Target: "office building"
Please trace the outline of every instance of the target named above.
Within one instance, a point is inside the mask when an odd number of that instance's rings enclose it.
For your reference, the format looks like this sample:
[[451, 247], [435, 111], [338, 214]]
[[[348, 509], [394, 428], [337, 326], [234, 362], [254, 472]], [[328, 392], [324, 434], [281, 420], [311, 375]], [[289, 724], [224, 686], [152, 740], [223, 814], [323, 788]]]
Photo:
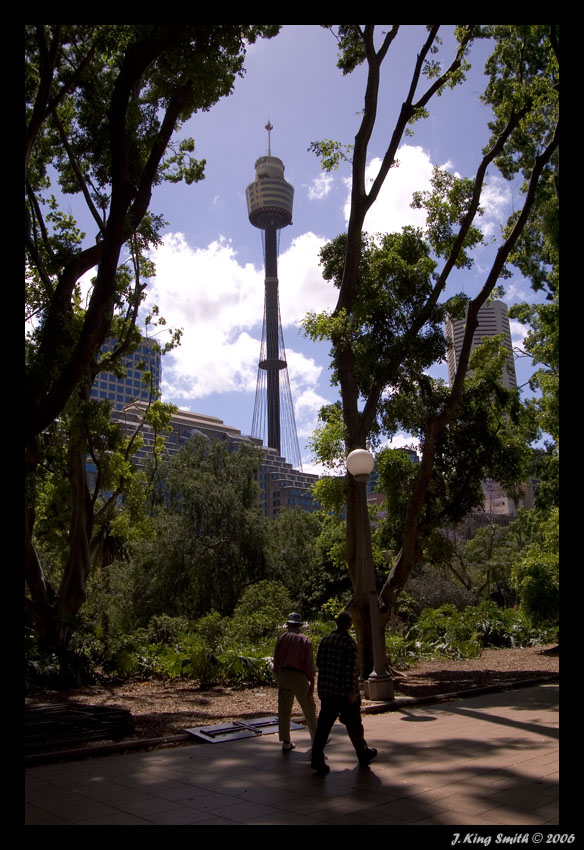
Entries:
[[[478, 316], [478, 325], [474, 333], [471, 351], [479, 345], [484, 337], [492, 337], [499, 334], [503, 334], [503, 344], [509, 351], [507, 362], [502, 374], [502, 385], [507, 388], [516, 388], [517, 384], [514, 361], [511, 335], [507, 305], [498, 300], [484, 305], [480, 308]], [[447, 316], [446, 321], [446, 337], [450, 344], [448, 354], [448, 368], [450, 385], [453, 383], [457, 368], [464, 338], [466, 323], [466, 319], [454, 320]]]
[[[124, 377], [118, 377], [111, 371], [102, 371], [97, 375], [92, 388], [91, 397], [98, 400], [110, 400], [112, 407], [112, 412], [115, 413], [123, 410], [125, 406], [135, 401], [146, 401], [158, 399], [160, 393], [161, 373], [161, 355], [155, 342], [151, 339], [143, 338], [136, 351], [121, 358], [121, 364], [125, 369], [126, 373]], [[101, 360], [115, 350], [116, 340], [108, 339], [101, 348]]]

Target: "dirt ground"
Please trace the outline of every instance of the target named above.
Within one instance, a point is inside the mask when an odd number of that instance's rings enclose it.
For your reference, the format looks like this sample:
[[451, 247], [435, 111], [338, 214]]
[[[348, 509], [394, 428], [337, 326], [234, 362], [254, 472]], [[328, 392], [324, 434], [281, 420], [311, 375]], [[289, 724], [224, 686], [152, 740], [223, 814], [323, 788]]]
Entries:
[[[71, 691], [43, 691], [26, 698], [25, 707], [53, 706], [59, 704], [102, 706], [129, 709], [135, 730], [126, 740], [158, 738], [179, 735], [187, 728], [217, 724], [227, 720], [241, 720], [277, 714], [277, 691], [275, 687], [246, 688], [241, 690], [224, 687], [201, 690], [194, 682], [174, 679], [165, 682], [158, 680], [135, 681], [117, 685], [87, 687]], [[394, 682], [396, 696], [425, 697], [445, 694], [487, 686], [502, 686], [547, 675], [559, 674], [559, 648], [552, 645], [544, 647], [484, 650], [479, 658], [460, 661], [440, 660], [422, 662], [405, 671], [395, 671], [398, 675]]]

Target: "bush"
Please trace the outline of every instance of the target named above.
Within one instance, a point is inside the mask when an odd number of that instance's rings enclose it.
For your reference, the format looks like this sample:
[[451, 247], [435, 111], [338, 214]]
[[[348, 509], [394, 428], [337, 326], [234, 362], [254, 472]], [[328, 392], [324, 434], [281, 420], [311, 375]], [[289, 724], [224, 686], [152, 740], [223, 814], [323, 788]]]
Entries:
[[329, 598], [321, 607], [322, 612], [326, 618], [331, 620], [334, 622], [340, 613], [346, 609], [348, 602], [350, 602], [350, 598], [347, 594]]
[[201, 640], [204, 644], [211, 652], [215, 652], [219, 651], [224, 642], [229, 623], [229, 619], [221, 616], [218, 612], [213, 610], [197, 621], [195, 629]]
[[273, 668], [273, 660], [271, 656], [259, 656], [242, 654], [234, 650], [230, 650], [220, 657], [222, 681], [233, 686], [245, 687], [271, 685], [275, 683]]
[[406, 640], [414, 643], [418, 651], [455, 658], [476, 657], [484, 647], [517, 647], [535, 644], [549, 639], [549, 632], [533, 629], [522, 613], [514, 609], [501, 609], [495, 603], [486, 601], [475, 607], [467, 607], [462, 611], [457, 611], [454, 605], [447, 604], [435, 609], [425, 609], [414, 626], [406, 634]]
[[165, 644], [172, 643], [178, 640], [183, 634], [189, 630], [189, 621], [183, 617], [172, 617], [165, 614], [151, 616], [149, 621], [147, 630], [148, 636], [151, 642]]
[[412, 618], [420, 615], [424, 609], [432, 608], [436, 609], [448, 604], [454, 606], [457, 610], [461, 610], [471, 605], [473, 601], [472, 594], [462, 586], [453, 583], [444, 578], [434, 569], [426, 567], [422, 569], [420, 573], [411, 577], [408, 582], [407, 593], [403, 590], [399, 595], [396, 608], [398, 614], [406, 623], [411, 624]]
[[415, 641], [406, 639], [404, 636], [397, 634], [388, 634], [386, 637], [386, 653], [391, 666], [399, 668], [406, 668], [418, 661], [424, 656], [424, 652], [420, 646], [416, 645]]
[[246, 588], [236, 606], [234, 616], [242, 618], [255, 613], [264, 613], [268, 611], [278, 611], [278, 622], [287, 617], [288, 613], [292, 610], [293, 602], [287, 589], [281, 582], [264, 580], [250, 586]]
[[517, 564], [512, 567], [511, 581], [520, 598], [520, 607], [534, 624], [541, 625], [557, 622], [559, 615], [559, 556], [555, 553], [540, 551], [531, 551]]
[[242, 595], [226, 630], [226, 637], [230, 642], [243, 644], [256, 642], [275, 637], [293, 607], [293, 603], [285, 586], [278, 581], [262, 581], [247, 588]]

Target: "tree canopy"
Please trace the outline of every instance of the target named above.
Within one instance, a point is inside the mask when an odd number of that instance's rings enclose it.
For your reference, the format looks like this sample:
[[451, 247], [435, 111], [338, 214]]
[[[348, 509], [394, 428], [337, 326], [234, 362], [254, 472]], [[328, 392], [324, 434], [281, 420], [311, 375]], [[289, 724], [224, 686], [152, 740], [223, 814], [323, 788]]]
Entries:
[[[231, 93], [237, 76], [241, 76], [247, 44], [277, 34], [277, 25], [25, 25], [25, 177], [26, 337], [25, 360], [25, 572], [29, 593], [26, 602], [42, 637], [57, 647], [65, 645], [71, 633], [71, 624], [85, 598], [99, 508], [87, 478], [87, 456], [97, 462], [99, 487], [108, 488], [114, 501], [129, 484], [131, 447], [104, 421], [109, 413], [90, 400], [91, 385], [99, 370], [120, 371], [120, 359], [139, 345], [138, 311], [154, 269], [146, 251], [159, 240], [163, 217], [150, 209], [153, 188], [162, 181], [194, 183], [204, 177], [204, 160], [194, 159], [194, 140], [175, 137], [186, 120]], [[54, 587], [40, 560], [34, 531], [40, 507], [45, 525], [54, 509], [47, 513], [47, 468], [51, 482], [61, 475], [59, 489], [68, 489], [68, 498], [59, 500], [58, 512], [67, 509], [68, 520], [60, 525], [64, 542], [59, 579]], [[159, 429], [169, 411], [154, 403], [149, 412], [150, 423]], [[49, 458], [57, 431], [60, 436], [59, 472]], [[147, 329], [164, 321], [155, 310], [143, 320]], [[114, 352], [101, 356], [100, 350], [107, 337], [115, 340]], [[173, 347], [180, 335], [178, 329], [161, 349]], [[81, 218], [94, 230], [89, 236], [81, 231]]]
[[[195, 182], [203, 177], [204, 162], [193, 159], [194, 141], [173, 139], [183, 123], [197, 111], [207, 110], [218, 100], [231, 92], [237, 75], [242, 75], [246, 44], [261, 36], [273, 36], [279, 28], [265, 25], [179, 25], [27, 25], [25, 29], [26, 82], [25, 87], [25, 238], [28, 319], [37, 319], [27, 347], [25, 401], [25, 446], [29, 445], [58, 415], [78, 382], [85, 376], [109, 330], [114, 313], [133, 318], [145, 287], [142, 251], [157, 240], [162, 218], [148, 212], [153, 186], [163, 180]], [[81, 197], [95, 229], [93, 239], [85, 239], [72, 215], [50, 191], [55, 180], [61, 193]], [[81, 306], [80, 277], [97, 267], [86, 309]], [[129, 245], [129, 270], [119, 268], [121, 248]]]
[[[559, 144], [558, 113], [559, 58], [557, 26], [528, 25], [480, 26], [468, 25], [454, 27], [456, 44], [450, 56], [441, 56], [440, 25], [430, 26], [413, 64], [410, 85], [385, 148], [381, 168], [370, 185], [365, 181], [368, 151], [377, 118], [382, 64], [389, 61], [399, 25], [377, 35], [375, 25], [339, 25], [336, 30], [340, 51], [339, 66], [345, 74], [364, 64], [366, 76], [362, 117], [352, 146], [328, 141], [312, 145], [328, 168], [351, 162], [351, 202], [347, 233], [342, 238], [343, 252], [331, 276], [340, 290], [336, 307], [330, 316], [310, 319], [307, 327], [312, 336], [328, 336], [332, 342], [333, 376], [340, 388], [346, 453], [366, 446], [381, 431], [391, 436], [395, 426], [416, 411], [422, 455], [404, 512], [401, 547], [381, 597], [389, 612], [421, 554], [420, 539], [425, 517], [436, 494], [435, 480], [442, 450], [467, 416], [480, 417], [486, 405], [477, 405], [477, 388], [466, 381], [479, 309], [496, 291], [497, 282], [507, 275], [506, 263], [528, 263], [527, 240], [533, 241], [537, 232], [529, 223], [541, 214], [546, 199], [553, 204], [553, 184]], [[363, 231], [365, 215], [376, 200], [410, 124], [428, 115], [432, 99], [462, 82], [468, 66], [468, 49], [476, 38], [492, 39], [493, 50], [486, 64], [487, 83], [481, 99], [492, 108], [491, 138], [485, 150], [478, 152], [475, 175], [466, 179], [436, 169], [431, 192], [415, 194], [414, 204], [427, 210], [426, 239], [435, 268], [427, 250], [422, 274], [415, 276], [403, 265], [399, 267], [400, 297], [384, 301], [392, 316], [385, 318], [380, 308], [377, 324], [368, 312], [371, 273], [364, 271], [364, 262], [384, 287], [393, 288], [391, 267], [376, 264]], [[463, 299], [443, 303], [445, 288], [453, 269], [472, 265], [472, 249], [481, 237], [477, 222], [487, 169], [497, 167], [506, 178], [523, 175], [523, 204], [504, 226], [503, 237], [476, 296], [467, 300], [466, 329], [455, 378], [448, 391], [437, 387], [423, 372], [425, 357], [440, 358], [444, 343], [437, 329], [441, 308], [460, 313]], [[360, 645], [362, 673], [367, 676], [372, 666], [367, 565], [370, 542], [368, 530], [363, 528], [365, 490], [349, 475], [347, 479], [347, 546], [354, 591], [353, 604]], [[379, 347], [367, 346], [375, 327]], [[386, 244], [401, 237], [392, 235], [380, 238]], [[467, 424], [467, 434], [476, 435], [473, 424]]]

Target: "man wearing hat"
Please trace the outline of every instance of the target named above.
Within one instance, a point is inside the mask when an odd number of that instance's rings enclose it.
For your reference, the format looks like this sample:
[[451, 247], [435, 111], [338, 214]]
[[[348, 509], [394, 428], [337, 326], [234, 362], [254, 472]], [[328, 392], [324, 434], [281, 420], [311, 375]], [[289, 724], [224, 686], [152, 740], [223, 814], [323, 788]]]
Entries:
[[313, 693], [314, 689], [315, 673], [312, 644], [309, 638], [301, 631], [303, 624], [300, 614], [294, 612], [289, 614], [286, 625], [287, 631], [277, 639], [274, 654], [274, 670], [278, 679], [278, 706], [279, 736], [284, 753], [296, 747], [290, 740], [290, 721], [293, 702], [295, 697], [300, 705], [312, 739], [316, 730], [316, 713]]

